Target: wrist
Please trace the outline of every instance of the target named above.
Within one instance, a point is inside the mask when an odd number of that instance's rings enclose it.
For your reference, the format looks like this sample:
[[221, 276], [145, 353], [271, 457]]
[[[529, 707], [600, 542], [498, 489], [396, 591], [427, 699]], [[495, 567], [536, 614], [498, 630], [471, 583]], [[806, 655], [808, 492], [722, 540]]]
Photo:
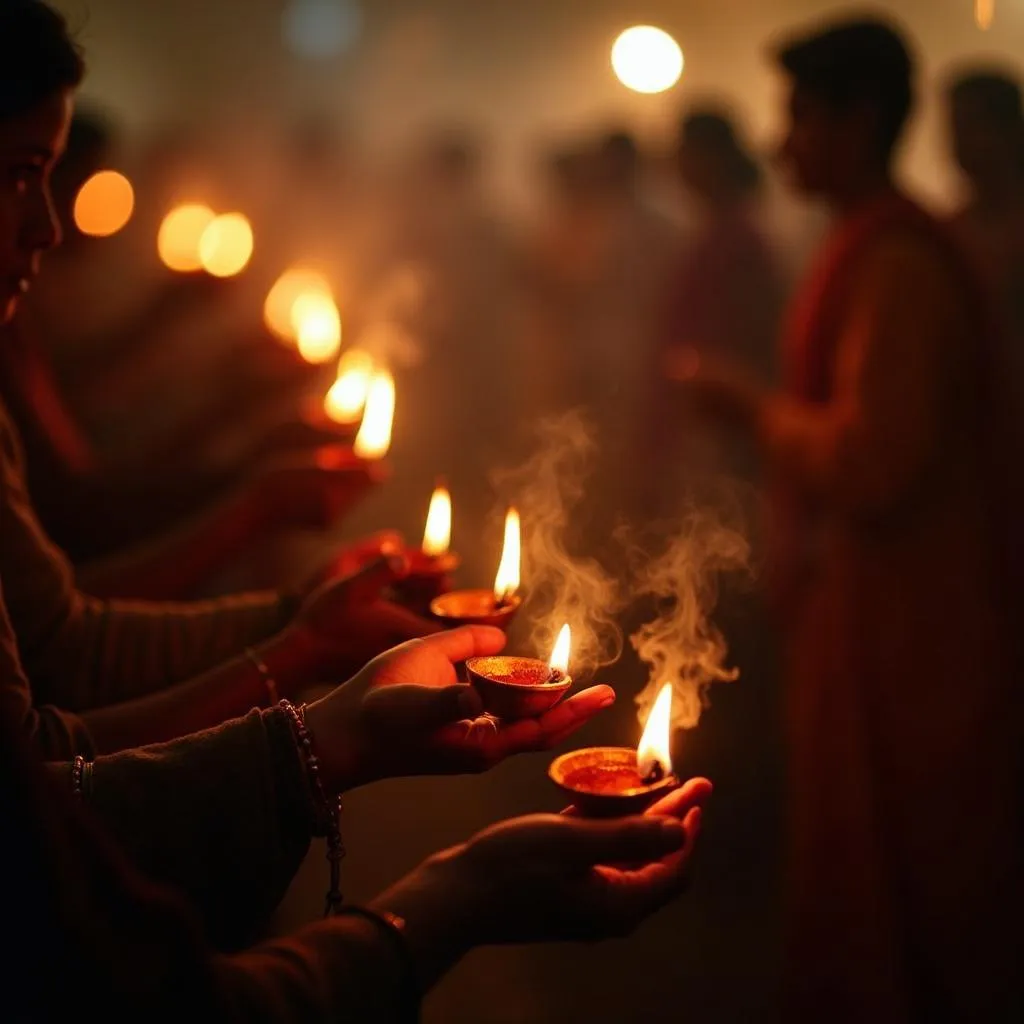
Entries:
[[368, 904], [370, 909], [395, 914], [404, 921], [403, 936], [422, 993], [426, 992], [434, 982], [474, 947], [481, 944], [484, 931], [481, 927], [486, 901], [481, 890], [464, 876], [462, 863], [465, 846], [459, 846], [431, 856], [414, 871]]

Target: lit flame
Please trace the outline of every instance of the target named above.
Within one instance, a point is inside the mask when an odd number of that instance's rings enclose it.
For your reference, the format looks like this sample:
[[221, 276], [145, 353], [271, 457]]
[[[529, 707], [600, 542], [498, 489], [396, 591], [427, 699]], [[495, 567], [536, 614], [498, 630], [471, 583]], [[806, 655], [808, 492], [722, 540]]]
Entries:
[[651, 710], [637, 749], [637, 765], [640, 776], [645, 779], [654, 772], [659, 765], [665, 775], [671, 772], [671, 752], [670, 754], [672, 683], [666, 683], [661, 689]]
[[186, 204], [173, 209], [165, 216], [158, 231], [157, 246], [160, 258], [169, 269], [179, 272], [198, 271], [202, 265], [200, 257], [200, 240], [215, 218], [214, 211], [203, 204]]
[[343, 425], [355, 423], [359, 418], [365, 405], [374, 367], [372, 358], [365, 352], [352, 348], [342, 356], [339, 364], [337, 378], [327, 394], [324, 407], [326, 414], [332, 421]]
[[559, 670], [563, 675], [568, 675], [571, 647], [571, 632], [569, 624], [565, 624], [560, 630], [549, 661], [549, 667], [553, 670]]
[[207, 226], [200, 237], [198, 250], [201, 267], [215, 277], [230, 277], [238, 274], [246, 267], [252, 255], [254, 243], [252, 229], [248, 220], [242, 213], [227, 213], [215, 217]]
[[319, 272], [309, 269], [296, 267], [286, 270], [277, 280], [268, 292], [264, 305], [264, 320], [269, 330], [283, 340], [293, 342], [298, 339], [293, 317], [294, 306], [299, 298], [307, 293], [316, 293], [331, 296], [331, 289], [328, 280]]
[[91, 176], [80, 188], [74, 201], [73, 214], [75, 225], [82, 234], [95, 237], [106, 237], [114, 234], [123, 228], [130, 218], [134, 207], [134, 195], [131, 183], [123, 174], [113, 170], [102, 170]]
[[426, 555], [434, 557], [446, 554], [450, 546], [452, 518], [452, 506], [450, 492], [442, 485], [438, 485], [432, 495], [428, 511], [422, 545], [422, 550]]
[[994, 18], [995, 0], [975, 0], [974, 8], [975, 12], [975, 19], [979, 28], [984, 31], [990, 28]]
[[650, 94], [660, 93], [674, 86], [682, 75], [684, 64], [683, 53], [675, 39], [662, 29], [647, 25], [631, 27], [622, 32], [615, 41], [611, 54], [612, 67], [619, 80], [628, 88], [639, 93]]
[[314, 364], [324, 363], [336, 357], [341, 346], [342, 329], [339, 311], [331, 296], [318, 291], [310, 291], [302, 294], [295, 301], [292, 308], [292, 322], [296, 332], [298, 352], [308, 362]]
[[395, 388], [393, 376], [387, 370], [376, 371], [371, 380], [366, 401], [362, 422], [353, 447], [355, 454], [364, 459], [380, 459], [386, 455], [390, 447], [395, 404]]
[[519, 514], [515, 508], [509, 508], [506, 516], [502, 554], [494, 585], [495, 596], [500, 601], [508, 600], [516, 593], [520, 585], [521, 535]]

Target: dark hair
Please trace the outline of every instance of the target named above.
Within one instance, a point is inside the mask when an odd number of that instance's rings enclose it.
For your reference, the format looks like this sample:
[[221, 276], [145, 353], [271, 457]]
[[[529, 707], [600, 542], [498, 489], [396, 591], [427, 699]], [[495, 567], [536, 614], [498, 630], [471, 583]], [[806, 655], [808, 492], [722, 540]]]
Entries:
[[824, 100], [832, 109], [845, 112], [860, 106], [868, 106], [876, 113], [880, 153], [887, 160], [899, 138], [913, 104], [913, 61], [903, 35], [889, 23], [874, 19], [857, 19], [836, 23], [813, 35], [790, 41], [779, 48], [776, 55], [779, 64], [791, 75], [797, 86]]
[[762, 184], [761, 167], [740, 139], [730, 114], [720, 109], [706, 107], [689, 112], [681, 119], [678, 136], [680, 151], [692, 148], [703, 149], [716, 155], [722, 160], [724, 171], [729, 175], [730, 183], [744, 192], [753, 192]]
[[60, 90], [73, 88], [79, 85], [84, 75], [85, 66], [81, 54], [70, 37], [64, 17], [40, 0], [0, 0], [0, 119], [19, 115]]
[[1002, 126], [1017, 127], [1024, 123], [1024, 101], [1020, 84], [1010, 73], [994, 68], [976, 68], [959, 72], [951, 79], [948, 89], [948, 96], [954, 102], [967, 101], [977, 106], [988, 118]]

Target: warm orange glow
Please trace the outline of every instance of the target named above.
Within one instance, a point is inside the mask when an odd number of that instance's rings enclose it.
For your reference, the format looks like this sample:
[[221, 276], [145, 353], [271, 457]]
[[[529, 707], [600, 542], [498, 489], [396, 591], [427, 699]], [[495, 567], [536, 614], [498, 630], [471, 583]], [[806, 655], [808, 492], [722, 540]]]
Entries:
[[306, 293], [316, 293], [331, 296], [331, 289], [328, 280], [317, 271], [305, 268], [290, 268], [281, 274], [268, 293], [264, 306], [264, 321], [269, 330], [283, 340], [294, 343], [297, 339], [298, 333], [294, 325], [293, 312], [296, 301]]
[[677, 42], [665, 30], [649, 25], [641, 25], [628, 28], [618, 36], [612, 48], [611, 61], [614, 72], [619, 80], [628, 88], [639, 93], [650, 94], [660, 93], [674, 86], [680, 79], [684, 66], [684, 56]]
[[510, 508], [507, 513], [505, 522], [502, 554], [494, 585], [495, 595], [499, 601], [504, 601], [515, 595], [520, 586], [521, 564], [521, 531], [518, 511], [514, 508]]
[[437, 486], [432, 495], [427, 516], [422, 546], [423, 552], [429, 556], [435, 557], [447, 553], [450, 547], [452, 520], [452, 504], [449, 491], [443, 486]]
[[336, 357], [340, 349], [342, 333], [340, 314], [331, 295], [318, 291], [306, 291], [296, 299], [292, 307], [292, 321], [296, 336], [298, 352], [308, 363], [317, 364], [327, 362]]
[[103, 170], [91, 176], [81, 187], [74, 202], [73, 213], [75, 225], [82, 234], [97, 237], [110, 236], [122, 229], [131, 217], [134, 206], [134, 195], [131, 183], [123, 174], [113, 170]]
[[253, 233], [248, 220], [242, 213], [227, 213], [215, 217], [202, 233], [199, 244], [199, 256], [202, 267], [210, 274], [217, 277], [231, 277], [241, 272], [249, 262], [253, 251]]
[[202, 265], [199, 254], [200, 240], [215, 217], [213, 210], [203, 204], [186, 204], [173, 209], [165, 216], [158, 233], [157, 245], [160, 258], [169, 269], [179, 272], [198, 271]]
[[392, 375], [384, 369], [374, 374], [369, 387], [362, 423], [354, 443], [353, 449], [356, 455], [364, 459], [379, 459], [384, 457], [390, 448], [395, 404], [395, 387]]
[[337, 378], [325, 398], [325, 413], [334, 422], [345, 425], [354, 423], [359, 419], [365, 405], [368, 391], [374, 368], [372, 359], [367, 353], [353, 348], [343, 355], [339, 363]]
[[994, 18], [995, 6], [995, 0], [975, 0], [975, 19], [978, 26], [981, 30], [988, 30], [991, 26]]
[[640, 776], [646, 779], [654, 770], [658, 764], [665, 774], [671, 772], [671, 717], [672, 683], [666, 683], [661, 689], [648, 717], [637, 751], [637, 766]]
[[571, 650], [571, 632], [569, 624], [565, 624], [561, 629], [556, 640], [549, 663], [549, 667], [567, 675], [569, 666]]

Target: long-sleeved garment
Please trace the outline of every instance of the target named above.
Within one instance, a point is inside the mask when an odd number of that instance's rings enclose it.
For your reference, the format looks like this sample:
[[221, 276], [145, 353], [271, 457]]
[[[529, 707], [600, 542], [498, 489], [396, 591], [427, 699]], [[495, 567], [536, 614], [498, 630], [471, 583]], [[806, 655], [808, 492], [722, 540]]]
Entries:
[[[0, 406], [0, 572], [7, 609], [24, 669], [30, 680], [35, 703], [56, 705], [68, 713], [104, 706], [152, 693], [198, 674], [239, 653], [247, 645], [267, 637], [285, 624], [281, 601], [277, 594], [256, 594], [188, 604], [152, 604], [96, 600], [77, 590], [69, 561], [49, 541], [35, 517], [25, 484], [18, 441], [5, 413]], [[60, 759], [79, 752], [82, 739], [58, 735], [54, 718], [41, 752]]]
[[983, 302], [958, 252], [924, 213], [899, 196], [889, 196], [839, 226], [795, 312], [785, 393], [768, 404], [760, 438], [778, 485], [786, 529], [776, 549], [786, 583], [781, 596], [791, 771], [789, 1004], [787, 1020], [872, 1023], [1019, 1019], [1022, 1008], [1022, 734], [1018, 634], [1021, 623], [1007, 620], [1023, 586], [1008, 517], [1021, 513], [1011, 500], [1017, 435], [998, 401], [998, 374], [986, 336]]
[[[395, 938], [369, 920], [346, 916], [314, 924], [282, 940], [266, 943], [235, 956], [216, 955], [203, 940], [193, 915], [169, 893], [148, 883], [97, 826], [86, 807], [76, 806], [67, 792], [45, 775], [25, 748], [23, 736], [4, 708], [0, 712], [0, 834], [4, 836], [0, 858], [8, 884], [4, 900], [4, 929], [10, 940], [0, 961], [0, 1019], [22, 1022], [46, 1022], [73, 1019], [217, 1020], [227, 1022], [354, 1021], [400, 1022], [416, 1017], [415, 985]], [[243, 788], [212, 773], [193, 793], [204, 814], [239, 803], [230, 820], [236, 823], [251, 806]], [[96, 794], [112, 783], [112, 767], [98, 768]], [[189, 854], [195, 860], [204, 852], [201, 844]], [[287, 790], [289, 769], [278, 780]], [[160, 814], [159, 800], [151, 800], [154, 814]], [[268, 738], [276, 727], [266, 721]]]

